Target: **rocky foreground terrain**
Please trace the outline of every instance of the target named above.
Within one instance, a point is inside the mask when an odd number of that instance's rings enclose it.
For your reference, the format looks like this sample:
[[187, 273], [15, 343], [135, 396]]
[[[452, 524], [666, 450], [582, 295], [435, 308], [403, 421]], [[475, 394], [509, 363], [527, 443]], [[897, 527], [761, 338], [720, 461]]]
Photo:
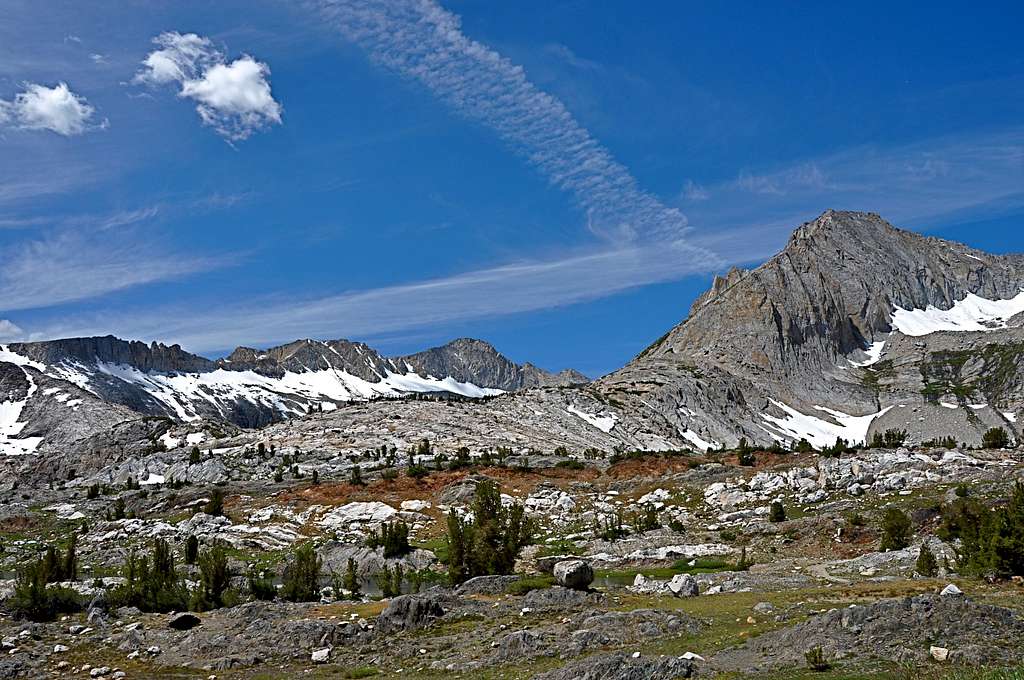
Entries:
[[[2, 498], [3, 570], [9, 575], [49, 545], [66, 546], [75, 533], [79, 578], [64, 584], [79, 594], [83, 608], [42, 623], [19, 619], [11, 607], [15, 579], [1, 584], [8, 614], [0, 619], [4, 650], [0, 672], [5, 677], [467, 677], [632, 678], [725, 677], [939, 677], [950, 668], [1024, 664], [1024, 583], [1014, 578], [983, 579], [964, 564], [962, 540], [947, 535], [956, 502], [1005, 503], [1024, 474], [1024, 455], [1017, 450], [865, 449], [825, 458], [815, 453], [728, 452], [710, 455], [634, 454], [585, 461], [559, 455], [513, 456], [502, 467], [471, 458], [468, 467], [448, 463], [417, 478], [376, 469], [373, 455], [362, 462], [362, 484], [311, 478], [317, 463], [270, 440], [263, 455], [300, 461], [282, 479], [232, 479], [219, 459], [206, 458], [188, 466], [188, 448], [171, 448], [198, 481], [182, 486], [107, 482], [97, 496], [88, 492], [93, 480], [61, 482], [52, 489], [7, 489]], [[522, 550], [511, 575], [475, 577], [455, 587], [446, 579], [446, 513], [471, 508], [478, 484], [488, 479], [500, 486], [505, 504], [520, 504], [537, 523], [536, 539]], [[189, 589], [201, 590], [201, 568], [183, 563], [189, 536], [197, 537], [200, 550], [224, 545], [230, 572], [228, 606], [193, 613], [151, 612], [110, 604], [132, 550], [145, 554], [155, 538], [167, 539]], [[301, 544], [312, 544], [322, 564], [312, 602], [254, 598], [247, 577], [255, 568], [278, 584]], [[410, 552], [386, 559], [382, 547], [367, 548], [368, 535], [401, 521], [410, 527]], [[905, 543], [880, 552], [884, 511], [899, 507], [909, 520]], [[402, 595], [380, 592], [384, 573], [402, 565]], [[830, 669], [812, 673], [805, 654], [818, 648]], [[217, 491], [224, 493], [223, 514], [206, 514]], [[922, 575], [922, 545], [936, 560]], [[358, 580], [340, 586], [351, 559]]]
[[0, 347], [0, 677], [214, 677], [727, 678], [1018, 678], [1024, 671], [1024, 458], [1017, 417], [1024, 411], [1024, 261], [898, 230], [874, 214], [829, 212], [797, 229], [784, 251], [754, 271], [732, 271], [695, 302], [689, 316], [622, 369], [591, 383], [571, 371], [554, 374], [511, 362], [481, 341], [461, 340], [411, 356], [386, 358], [361, 343], [302, 341], [266, 350], [240, 348], [224, 359], [211, 361], [177, 348], [93, 337]]

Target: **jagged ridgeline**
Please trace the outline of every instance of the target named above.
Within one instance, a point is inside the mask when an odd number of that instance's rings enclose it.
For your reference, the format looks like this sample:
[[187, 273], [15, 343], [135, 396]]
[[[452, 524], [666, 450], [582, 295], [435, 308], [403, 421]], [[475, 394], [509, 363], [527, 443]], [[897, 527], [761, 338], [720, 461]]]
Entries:
[[[160, 436], [140, 415], [159, 416], [183, 423], [254, 427], [326, 410], [331, 426], [346, 433], [344, 447], [357, 451], [387, 443], [404, 448], [429, 431], [438, 443], [491, 449], [509, 444], [548, 449], [554, 441], [578, 449], [701, 450], [735, 445], [742, 439], [759, 444], [808, 442], [819, 449], [842, 439], [854, 444], [889, 430], [906, 431], [910, 443], [949, 437], [974, 445], [993, 426], [1018, 435], [1017, 416], [1024, 407], [1021, 355], [1024, 351], [1024, 257], [988, 254], [960, 244], [897, 229], [875, 214], [830, 211], [796, 229], [783, 251], [755, 270], [732, 270], [695, 301], [688, 317], [621, 369], [591, 384], [573, 370], [552, 374], [528, 364], [517, 365], [480, 340], [463, 339], [407, 357], [386, 357], [361, 342], [304, 340], [265, 350], [241, 348], [214, 362], [178, 348], [98, 337], [0, 346], [0, 444], [6, 453], [94, 450], [106, 439], [124, 446], [134, 438]], [[481, 400], [454, 408], [442, 401], [418, 404], [386, 398], [414, 394], [451, 395]], [[337, 406], [377, 399], [365, 407], [341, 409]]]

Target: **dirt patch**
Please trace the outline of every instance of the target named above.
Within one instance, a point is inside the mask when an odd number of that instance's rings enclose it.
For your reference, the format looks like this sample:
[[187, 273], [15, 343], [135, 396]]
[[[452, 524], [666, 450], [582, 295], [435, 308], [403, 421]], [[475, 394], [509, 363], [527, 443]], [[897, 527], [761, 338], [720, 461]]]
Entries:
[[531, 471], [518, 470], [513, 467], [476, 467], [455, 471], [437, 471], [419, 479], [410, 478], [402, 472], [395, 480], [372, 480], [363, 486], [353, 485], [346, 482], [324, 483], [284, 491], [279, 497], [281, 502], [296, 502], [308, 504], [337, 505], [359, 501], [381, 501], [396, 505], [404, 500], [414, 499], [435, 501], [443, 489], [472, 475], [481, 475], [497, 480], [505, 493], [512, 493], [512, 488], [519, 489], [519, 495], [527, 495], [542, 482], [565, 486], [573, 482], [595, 480], [599, 474], [595, 469], [573, 470], [554, 468]]

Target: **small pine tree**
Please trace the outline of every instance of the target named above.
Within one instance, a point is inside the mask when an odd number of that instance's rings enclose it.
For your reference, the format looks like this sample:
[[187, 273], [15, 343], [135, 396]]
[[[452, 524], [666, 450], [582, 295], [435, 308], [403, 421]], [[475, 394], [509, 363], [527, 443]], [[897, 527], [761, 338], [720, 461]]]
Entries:
[[133, 549], [123, 570], [125, 582], [109, 593], [108, 598], [112, 607], [133, 606], [145, 612], [165, 612], [185, 609], [188, 605], [187, 589], [184, 581], [176, 571], [173, 554], [167, 541], [163, 539], [154, 539], [151, 556], [137, 556]]
[[916, 563], [916, 571], [922, 576], [929, 578], [936, 577], [938, 570], [937, 561], [934, 554], [929, 548], [926, 543], [922, 543]]
[[372, 549], [383, 548], [383, 558], [388, 559], [404, 556], [412, 550], [408, 540], [410, 530], [408, 524], [402, 521], [382, 524], [380, 530], [372, 530], [366, 540], [366, 546]]
[[782, 502], [777, 500], [771, 503], [769, 514], [769, 521], [773, 523], [782, 522], [786, 520], [786, 512]]
[[892, 429], [887, 429], [883, 436], [884, 447], [886, 448], [893, 449], [901, 447], [905, 444], [908, 438], [908, 433], [906, 430]]
[[194, 535], [190, 534], [186, 539], [184, 551], [184, 560], [186, 564], [193, 565], [197, 562], [199, 545], [198, 538]]
[[312, 472], [311, 483], [315, 486], [319, 484], [319, 475], [318, 470], [314, 469]]
[[274, 479], [274, 483], [279, 483], [283, 482], [283, 474], [280, 468], [279, 468], [275, 470]]
[[214, 489], [209, 500], [205, 505], [203, 511], [206, 515], [223, 516], [224, 512], [224, 492], [220, 489]]
[[361, 598], [361, 590], [358, 571], [355, 560], [350, 557], [347, 562], [346, 570], [343, 579], [343, 588], [349, 592], [349, 597], [354, 600]]
[[365, 482], [362, 477], [361, 472], [360, 466], [356, 465], [351, 468], [350, 474], [350, 478], [349, 483], [354, 486], [365, 486]]
[[275, 599], [277, 592], [271, 579], [267, 578], [264, 574], [260, 572], [253, 566], [250, 570], [247, 579], [247, 585], [249, 593], [255, 600], [268, 601], [272, 601]]
[[201, 462], [201, 452], [198, 446], [193, 446], [190, 451], [189, 460], [189, 465], [193, 465], [197, 464]]
[[489, 481], [478, 483], [472, 507], [472, 519], [462, 519], [453, 510], [449, 512], [446, 542], [448, 550], [447, 563], [450, 580], [454, 583], [460, 583], [475, 576], [501, 574], [512, 574], [517, 556], [522, 548], [531, 542], [536, 530], [536, 525], [525, 513], [523, 506], [519, 504], [503, 506], [497, 485]]
[[741, 439], [744, 448], [739, 449], [737, 453], [737, 458], [739, 465], [743, 466], [752, 467], [756, 465], [756, 457], [753, 451], [748, 447], [746, 447], [745, 439]]
[[282, 581], [281, 595], [284, 599], [295, 602], [314, 601], [318, 598], [320, 571], [323, 562], [315, 552], [312, 543], [306, 542], [297, 548], [291, 560], [285, 568]]
[[810, 669], [817, 672], [824, 672], [829, 670], [833, 667], [827, 660], [821, 645], [810, 649], [805, 652], [805, 658]]
[[62, 563], [57, 549], [52, 545], [48, 545], [41, 561], [41, 568], [43, 577], [47, 583], [55, 583], [63, 580], [62, 573]]
[[394, 578], [392, 569], [386, 564], [384, 564], [376, 579], [378, 586], [381, 591], [382, 597], [387, 598], [393, 597], [397, 594], [394, 590], [393, 587]]
[[1009, 444], [1009, 437], [1005, 429], [1001, 427], [994, 427], [984, 433], [982, 443], [983, 447], [987, 449], [998, 449], [1007, 448]]
[[7, 601], [7, 609], [17, 618], [40, 622], [53, 620], [57, 614], [75, 612], [81, 609], [80, 597], [71, 588], [55, 587], [47, 587], [46, 565], [42, 559], [17, 570], [13, 594]]
[[814, 451], [814, 449], [810, 442], [806, 438], [802, 438], [793, 445], [793, 451], [799, 453], [809, 453]]
[[68, 581], [76, 581], [78, 577], [77, 542], [77, 533], [72, 532], [69, 538], [69, 542], [64, 557], [61, 570], [61, 580]]
[[911, 522], [909, 517], [902, 511], [894, 506], [889, 506], [883, 515], [881, 523], [881, 532], [882, 536], [880, 548], [881, 552], [905, 549], [909, 545], [911, 536]]
[[229, 586], [232, 575], [224, 548], [218, 544], [201, 555], [198, 561], [200, 570], [200, 586], [193, 599], [193, 606], [196, 611], [206, 611], [223, 607], [225, 603], [225, 594]]
[[736, 571], [748, 571], [755, 561], [748, 559], [746, 547], [741, 548], [741, 555], [739, 561], [734, 565], [733, 570]]

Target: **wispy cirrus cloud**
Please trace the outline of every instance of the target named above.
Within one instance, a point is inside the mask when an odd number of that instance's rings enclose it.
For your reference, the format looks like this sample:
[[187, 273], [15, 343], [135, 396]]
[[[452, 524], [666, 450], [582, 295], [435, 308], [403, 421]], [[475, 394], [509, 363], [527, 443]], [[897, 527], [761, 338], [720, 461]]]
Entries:
[[208, 38], [189, 33], [165, 32], [152, 40], [160, 48], [149, 53], [132, 82], [153, 86], [176, 84], [180, 87], [179, 97], [193, 100], [202, 121], [230, 141], [244, 140], [257, 131], [281, 122], [282, 108], [272, 95], [269, 79], [270, 69], [266, 64], [246, 55], [229, 62], [226, 57]]
[[[733, 180], [707, 188], [708, 198], [694, 205], [694, 243], [702, 251], [722, 253], [714, 258], [693, 257], [693, 249], [655, 243], [618, 246], [599, 251], [569, 253], [550, 259], [511, 263], [408, 284], [301, 299], [296, 296], [265, 297], [247, 304], [179, 306], [143, 309], [131, 313], [69, 318], [31, 328], [35, 338], [111, 332], [133, 338], [173, 340], [201, 353], [243, 344], [267, 345], [302, 337], [363, 337], [457, 324], [462, 321], [552, 308], [597, 299], [636, 287], [717, 271], [728, 266], [758, 263], [778, 251], [794, 227], [831, 207], [877, 211], [896, 225], [924, 229], [946, 223], [960, 215], [982, 215], [1010, 204], [1024, 207], [1024, 131], [1009, 131], [929, 140], [885, 150], [864, 148], [793, 164], [763, 175], [780, 187], [779, 193], [753, 194]], [[922, 173], [923, 162], [941, 159], [943, 172]]]
[[104, 127], [107, 122], [93, 123], [95, 110], [82, 96], [72, 92], [66, 83], [60, 82], [51, 88], [37, 83], [25, 83], [23, 92], [17, 93], [11, 101], [0, 100], [0, 129], [7, 127], [22, 130], [47, 130], [66, 137], [81, 135], [89, 130]]
[[871, 210], [892, 221], [919, 227], [972, 210], [979, 213], [996, 209], [999, 204], [1024, 200], [1024, 127], [927, 139], [895, 146], [862, 146], [821, 157], [803, 160], [764, 172], [742, 171], [736, 180], [716, 184], [707, 189], [713, 199], [689, 208], [694, 223], [709, 230], [729, 232], [729, 227], [792, 217], [830, 208]]
[[[307, 0], [343, 36], [364, 48], [374, 61], [421, 84], [463, 116], [490, 127], [518, 153], [527, 159], [554, 185], [570, 193], [587, 216], [589, 226], [596, 233], [615, 243], [667, 241], [680, 241], [687, 230], [687, 219], [679, 209], [664, 205], [657, 197], [643, 190], [629, 171], [576, 120], [560, 100], [532, 84], [521, 67], [491, 48], [464, 35], [459, 18], [432, 0]], [[712, 258], [713, 254], [692, 249], [690, 256]]]
[[232, 265], [239, 257], [233, 253], [215, 257], [198, 256], [157, 248], [153, 238], [123, 231], [113, 238], [103, 228], [95, 229], [65, 229], [34, 239], [21, 241], [0, 249], [0, 259], [4, 264], [0, 271], [0, 311], [39, 309], [75, 301], [86, 300], [124, 289], [162, 281], [176, 280], [201, 272]]
[[487, 318], [575, 304], [640, 286], [713, 270], [718, 262], [688, 258], [689, 249], [663, 245], [646, 245], [577, 253], [554, 259], [512, 263], [441, 278], [369, 290], [349, 292], [312, 299], [272, 296], [236, 304], [178, 306], [68, 318], [32, 330], [34, 338], [82, 335], [113, 332], [123, 337], [152, 338], [176, 342], [201, 353], [243, 344], [265, 346], [302, 337], [359, 337], [418, 328], [433, 328], [470, 319]]

